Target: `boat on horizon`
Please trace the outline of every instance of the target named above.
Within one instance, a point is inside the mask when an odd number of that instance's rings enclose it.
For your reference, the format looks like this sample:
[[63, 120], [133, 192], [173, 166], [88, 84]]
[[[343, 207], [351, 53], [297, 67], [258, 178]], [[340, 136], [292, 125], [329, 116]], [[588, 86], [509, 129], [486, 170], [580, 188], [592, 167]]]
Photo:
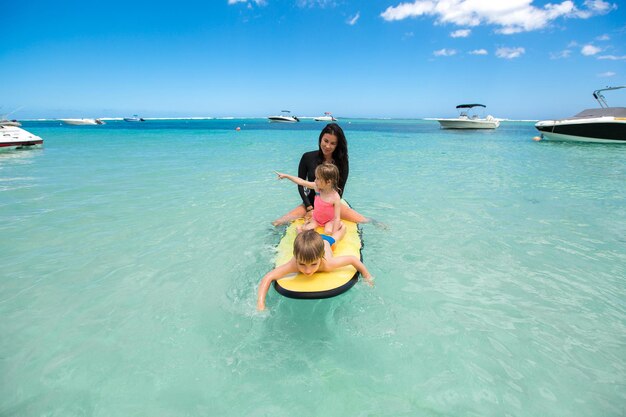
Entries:
[[129, 122], [143, 122], [146, 120], [143, 118], [138, 117], [136, 114], [132, 116], [134, 117], [127, 117], [123, 118], [124, 121]]
[[317, 117], [313, 119], [316, 121], [325, 121], [330, 122], [337, 121], [337, 120], [330, 112], [326, 112], [325, 111], [324, 116]]
[[282, 110], [280, 115], [273, 116], [269, 116], [268, 118], [271, 123], [291, 123], [300, 122], [299, 118], [295, 116], [290, 115], [290, 111], [288, 110]]
[[43, 145], [43, 139], [17, 126], [0, 124], [0, 150], [24, 149], [28, 148], [39, 147]]
[[64, 123], [70, 125], [102, 125], [106, 123], [100, 119], [86, 118], [82, 118], [78, 119], [57, 119]]
[[609, 107], [602, 92], [626, 88], [626, 85], [616, 87], [609, 87], [593, 91], [593, 97], [600, 103], [600, 108], [586, 109], [571, 117], [557, 120], [544, 120], [537, 122], [535, 126], [542, 136], [550, 140], [559, 141], [593, 142], [600, 143], [626, 143], [626, 107]]
[[20, 107], [19, 107], [12, 111], [8, 113], [0, 115], [0, 125], [7, 126], [21, 127], [21, 123], [18, 120], [14, 119], [9, 119], [9, 116], [14, 113], [20, 110], [24, 106]]
[[475, 104], [461, 104], [456, 106], [456, 108], [459, 112], [459, 116], [456, 118], [442, 118], [434, 119], [439, 122], [442, 129], [495, 129], [499, 127], [500, 121], [491, 115], [486, 116], [485, 118], [481, 118], [476, 114], [470, 112], [475, 108], [486, 108], [486, 105], [474, 103]]
[[9, 126], [20, 127], [21, 125], [22, 124], [18, 121], [14, 119], [12, 120], [5, 119], [1, 119], [0, 122], [0, 126]]

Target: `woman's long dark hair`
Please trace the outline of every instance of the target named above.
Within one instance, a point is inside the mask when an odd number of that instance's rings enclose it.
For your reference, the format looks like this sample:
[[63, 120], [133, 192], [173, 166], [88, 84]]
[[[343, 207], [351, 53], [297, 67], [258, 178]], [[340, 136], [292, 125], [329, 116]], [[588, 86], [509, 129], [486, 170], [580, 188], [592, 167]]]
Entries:
[[345, 175], [348, 165], [348, 154], [347, 141], [344, 133], [341, 127], [336, 123], [328, 123], [322, 130], [319, 136], [318, 145], [318, 158], [320, 163], [324, 162], [324, 157], [321, 148], [321, 141], [324, 134], [329, 134], [334, 135], [337, 139], [337, 145], [333, 153], [334, 164], [339, 168], [340, 183], [342, 178], [345, 182]]

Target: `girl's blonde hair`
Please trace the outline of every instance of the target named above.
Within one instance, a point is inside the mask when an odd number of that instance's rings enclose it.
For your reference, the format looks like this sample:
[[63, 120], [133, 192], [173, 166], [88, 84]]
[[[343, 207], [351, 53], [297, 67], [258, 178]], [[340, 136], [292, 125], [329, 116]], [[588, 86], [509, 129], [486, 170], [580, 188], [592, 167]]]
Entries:
[[297, 235], [294, 242], [293, 254], [296, 260], [296, 261], [304, 263], [311, 263], [323, 258], [324, 256], [324, 245], [322, 237], [314, 230], [307, 230]]
[[315, 170], [315, 177], [325, 181], [329, 181], [331, 184], [333, 189], [338, 190], [339, 175], [339, 171], [336, 165], [326, 162], [317, 166]]

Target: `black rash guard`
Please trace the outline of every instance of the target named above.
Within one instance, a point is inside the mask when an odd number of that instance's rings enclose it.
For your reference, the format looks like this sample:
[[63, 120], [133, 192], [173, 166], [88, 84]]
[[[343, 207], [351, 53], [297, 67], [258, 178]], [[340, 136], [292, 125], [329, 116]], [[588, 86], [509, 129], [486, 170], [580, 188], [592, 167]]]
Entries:
[[[319, 156], [319, 150], [303, 153], [298, 170], [298, 177], [311, 182], [315, 181], [315, 169], [322, 162]], [[313, 206], [315, 194], [315, 190], [307, 190], [305, 193], [305, 188], [301, 186], [298, 186], [298, 190], [302, 199], [304, 207]], [[338, 185], [339, 189], [338, 191], [341, 197], [343, 195], [349, 172], [349, 167], [347, 163], [343, 170], [338, 166], [340, 176]]]

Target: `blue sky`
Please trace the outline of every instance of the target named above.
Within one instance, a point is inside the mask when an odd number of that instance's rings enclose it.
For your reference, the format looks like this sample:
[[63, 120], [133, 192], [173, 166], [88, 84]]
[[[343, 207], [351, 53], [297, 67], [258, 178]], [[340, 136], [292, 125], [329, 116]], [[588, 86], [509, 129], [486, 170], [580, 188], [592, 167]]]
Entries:
[[[626, 85], [626, 4], [617, 1], [447, 0], [387, 1], [294, 0], [112, 1], [102, 2], [5, 0], [0, 35], [0, 76], [2, 87], [0, 114], [12, 113], [11, 118], [50, 117], [111, 117], [138, 114], [146, 117], [187, 116], [266, 116], [289, 108], [295, 115], [314, 116], [329, 110], [339, 117], [432, 117], [456, 115], [455, 105], [468, 101], [486, 104], [488, 113], [504, 118], [537, 119], [566, 116], [596, 105], [591, 91], [609, 85]], [[626, 106], [626, 95], [620, 91], [606, 93], [609, 105]]]

